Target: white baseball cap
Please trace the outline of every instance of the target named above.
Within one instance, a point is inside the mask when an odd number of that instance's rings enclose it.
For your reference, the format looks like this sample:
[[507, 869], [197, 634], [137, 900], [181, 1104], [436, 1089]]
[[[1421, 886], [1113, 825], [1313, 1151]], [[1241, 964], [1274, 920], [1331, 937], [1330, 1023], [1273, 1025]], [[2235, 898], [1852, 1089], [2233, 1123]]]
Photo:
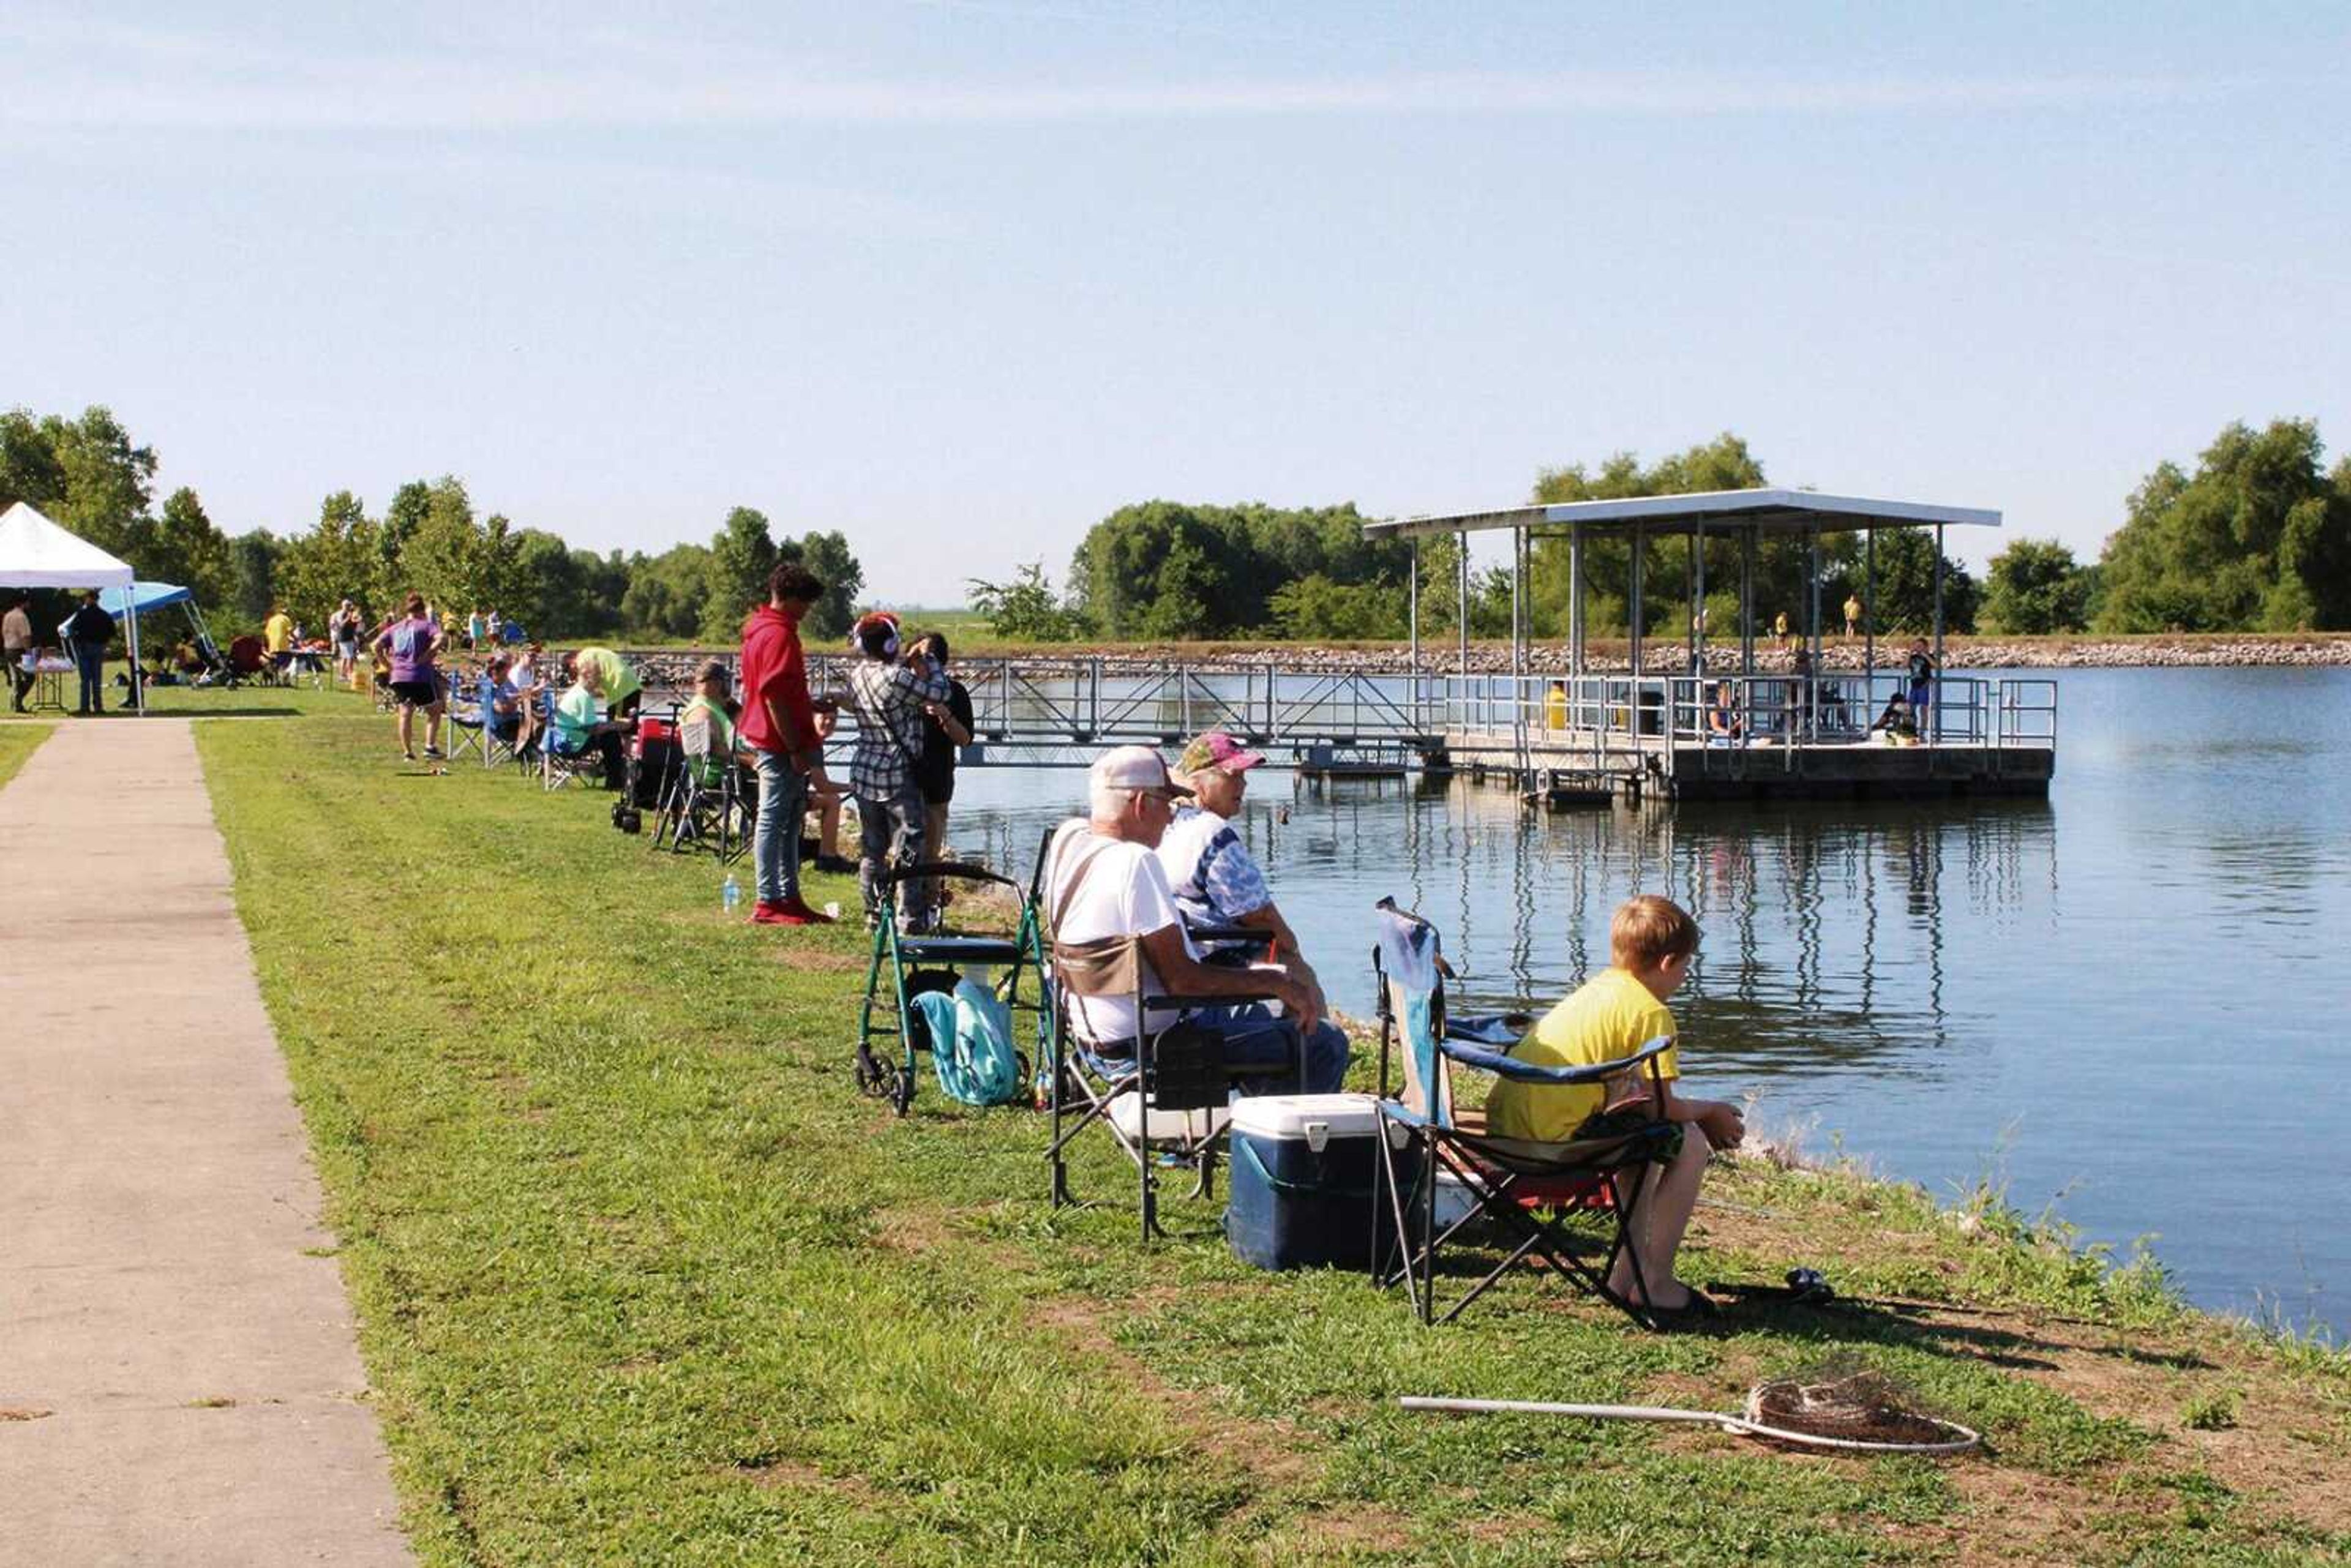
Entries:
[[1194, 791], [1175, 782], [1163, 758], [1155, 749], [1140, 744], [1117, 747], [1104, 753], [1091, 766], [1090, 785], [1096, 790], [1125, 789], [1153, 792], [1167, 798], [1190, 798]]

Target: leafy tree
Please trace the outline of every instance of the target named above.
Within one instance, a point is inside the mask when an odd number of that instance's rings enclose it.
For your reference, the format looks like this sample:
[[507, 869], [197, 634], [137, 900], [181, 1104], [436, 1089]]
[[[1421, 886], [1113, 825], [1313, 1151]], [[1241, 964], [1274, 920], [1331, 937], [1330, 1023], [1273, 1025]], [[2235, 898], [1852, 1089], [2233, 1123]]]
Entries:
[[[1728, 433], [1644, 467], [1636, 455], [1620, 451], [1593, 471], [1578, 465], [1540, 471], [1531, 500], [1539, 505], [1755, 488], [1768, 484], [1763, 465], [1741, 437]], [[1812, 549], [1810, 539], [1766, 533], [1757, 540], [1751, 602], [1760, 627], [1785, 612], [1792, 626], [1802, 626], [1810, 608]], [[1642, 541], [1644, 634], [1686, 632], [1692, 568], [1690, 538], [1683, 534], [1647, 534]], [[1633, 542], [1628, 533], [1586, 534], [1583, 549], [1587, 631], [1593, 635], [1621, 635], [1628, 630]], [[1570, 630], [1570, 539], [1562, 534], [1545, 534], [1532, 542], [1529, 577], [1530, 624], [1535, 635], [1564, 637]], [[1727, 528], [1707, 531], [1703, 559], [1709, 608], [1709, 636], [1719, 640], [1736, 637], [1742, 547], [1739, 531]], [[1861, 540], [1852, 533], [1822, 534], [1820, 595], [1825, 624], [1837, 603], [1861, 582]], [[1499, 631], [1508, 631], [1507, 572]]]
[[483, 601], [485, 591], [486, 542], [463, 482], [451, 475], [425, 486], [404, 486], [395, 497], [393, 511], [387, 514], [386, 530], [393, 527], [393, 512], [400, 513], [402, 537], [398, 564], [409, 588], [423, 594], [434, 611], [463, 617]]
[[266, 616], [277, 591], [277, 573], [285, 545], [266, 528], [256, 528], [227, 541], [234, 583], [225, 599], [201, 602], [206, 612], [225, 611], [237, 624], [259, 624]]
[[710, 549], [701, 545], [681, 544], [655, 558], [638, 557], [632, 566], [625, 591], [619, 607], [622, 622], [631, 633], [661, 640], [693, 637], [700, 634], [710, 577]]
[[[390, 593], [371, 589], [381, 565], [378, 528], [365, 515], [362, 503], [349, 491], [338, 491], [322, 500], [319, 520], [309, 531], [286, 541], [277, 556], [272, 587], [291, 613], [309, 625], [320, 626], [345, 596], [353, 599], [371, 616], [381, 621], [395, 605]], [[263, 596], [262, 612], [266, 614], [267, 595]]]
[[51, 515], [60, 509], [66, 488], [66, 475], [45, 423], [36, 420], [29, 411], [20, 407], [0, 414], [0, 512], [21, 501]]
[[2205, 451], [2192, 477], [2169, 462], [2159, 465], [2130, 497], [2124, 526], [2105, 542], [2098, 628], [2116, 632], [2333, 629], [2351, 628], [2351, 462], [2323, 473], [2323, 447], [2314, 421], [2278, 420], [2258, 433], [2231, 423]]
[[[1879, 531], [1876, 549], [1876, 602], [1869, 607], [1872, 624], [1878, 633], [1931, 634], [1935, 622], [1935, 566], [1937, 556], [1933, 531], [1927, 528], [1899, 528]], [[1944, 625], [1947, 632], [1964, 632], [1974, 630], [1980, 591], [1971, 574], [1962, 565], [1945, 557], [1944, 561]]]
[[1083, 615], [1057, 597], [1040, 560], [1018, 567], [1011, 580], [999, 583], [980, 579], [967, 579], [971, 608], [988, 620], [992, 631], [1001, 637], [1040, 642], [1069, 642], [1091, 633]]
[[1280, 631], [1290, 638], [1327, 640], [1397, 638], [1408, 634], [1407, 612], [1392, 586], [1381, 583], [1342, 584], [1317, 571], [1286, 584], [1272, 594], [1270, 601]]
[[181, 584], [193, 590], [200, 605], [217, 607], [231, 598], [237, 578], [229, 543], [211, 521], [194, 490], [183, 486], [168, 497], [140, 559], [132, 563], [143, 579]]
[[700, 633], [710, 642], [724, 643], [735, 640], [749, 612], [766, 600], [766, 582], [778, 558], [767, 517], [752, 507], [733, 507], [709, 548]]
[[1990, 561], [1982, 601], [1982, 620], [1986, 630], [2014, 634], [2037, 634], [2080, 630], [2085, 623], [2091, 579], [2067, 547], [2053, 540], [2018, 538]]
[[1075, 604], [1108, 635], [1185, 639], [1232, 637], [1254, 632], [1276, 619], [1270, 598], [1285, 584], [1318, 573], [1337, 584], [1381, 583], [1401, 601], [1406, 591], [1411, 551], [1408, 541], [1364, 538], [1362, 517], [1353, 506], [1283, 510], [1255, 505], [1227, 508], [1155, 501], [1122, 508], [1094, 526], [1073, 556], [1069, 578]]
[[[853, 622], [857, 602], [864, 586], [862, 566], [854, 556], [845, 535], [837, 530], [807, 533], [798, 539], [779, 541], [778, 559], [797, 559], [825, 585], [824, 596], [808, 612], [807, 631], [820, 639], [844, 637]], [[755, 602], [764, 599], [764, 582]]]

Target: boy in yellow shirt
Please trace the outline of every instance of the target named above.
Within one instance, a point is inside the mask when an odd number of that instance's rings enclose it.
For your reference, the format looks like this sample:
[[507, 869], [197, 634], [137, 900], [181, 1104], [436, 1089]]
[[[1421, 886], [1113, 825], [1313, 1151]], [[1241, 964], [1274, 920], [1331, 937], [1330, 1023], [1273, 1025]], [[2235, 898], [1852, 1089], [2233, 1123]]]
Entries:
[[[1611, 926], [1611, 966], [1554, 1007], [1510, 1052], [1519, 1061], [1547, 1067], [1592, 1065], [1632, 1056], [1652, 1039], [1677, 1034], [1666, 1001], [1685, 981], [1698, 947], [1699, 931], [1687, 913], [1666, 898], [1644, 894], [1618, 908]], [[1667, 1163], [1649, 1167], [1631, 1242], [1652, 1309], [1663, 1312], [1704, 1312], [1712, 1301], [1672, 1276], [1676, 1254], [1695, 1204], [1708, 1155], [1715, 1148], [1735, 1148], [1744, 1137], [1742, 1115], [1729, 1103], [1685, 1098], [1674, 1091], [1679, 1077], [1677, 1051], [1670, 1048], [1656, 1059], [1663, 1117], [1680, 1127], [1679, 1147]], [[1628, 1110], [1646, 1119], [1651, 1084], [1646, 1069], [1602, 1085], [1552, 1085], [1500, 1080], [1487, 1102], [1488, 1130], [1498, 1136], [1556, 1143], [1569, 1141], [1597, 1118], [1593, 1136], [1610, 1130], [1606, 1120]], [[1607, 1284], [1621, 1298], [1638, 1301], [1633, 1256], [1617, 1258]]]

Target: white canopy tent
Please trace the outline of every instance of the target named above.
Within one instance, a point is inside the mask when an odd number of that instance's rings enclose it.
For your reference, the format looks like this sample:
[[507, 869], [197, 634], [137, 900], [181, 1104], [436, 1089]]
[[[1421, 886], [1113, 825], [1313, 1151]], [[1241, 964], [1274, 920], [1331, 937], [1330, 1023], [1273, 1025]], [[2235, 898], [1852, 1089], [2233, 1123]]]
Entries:
[[[131, 567], [50, 520], [26, 502], [19, 501], [0, 515], [0, 586], [77, 590], [130, 589], [135, 578]], [[138, 624], [135, 604], [125, 623], [134, 702], [143, 715], [143, 685], [136, 678], [139, 666]]]

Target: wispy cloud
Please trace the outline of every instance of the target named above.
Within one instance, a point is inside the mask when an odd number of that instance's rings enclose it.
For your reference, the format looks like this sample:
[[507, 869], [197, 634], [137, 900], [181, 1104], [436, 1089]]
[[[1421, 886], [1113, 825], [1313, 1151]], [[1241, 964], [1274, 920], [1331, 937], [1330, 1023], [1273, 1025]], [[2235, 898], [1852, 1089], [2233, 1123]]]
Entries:
[[368, 57], [312, 54], [162, 31], [57, 21], [0, 29], [13, 47], [0, 70], [0, 121], [24, 128], [87, 129], [496, 131], [595, 126], [976, 125], [1365, 114], [1488, 114], [1676, 117], [1932, 113], [2164, 102], [2218, 95], [2253, 85], [2241, 80], [2162, 76], [1819, 77], [1786, 74], [1623, 70], [1428, 73], [1092, 80], [853, 79], [811, 62], [751, 58], [716, 48], [639, 50], [614, 34], [576, 34], [559, 48]]

